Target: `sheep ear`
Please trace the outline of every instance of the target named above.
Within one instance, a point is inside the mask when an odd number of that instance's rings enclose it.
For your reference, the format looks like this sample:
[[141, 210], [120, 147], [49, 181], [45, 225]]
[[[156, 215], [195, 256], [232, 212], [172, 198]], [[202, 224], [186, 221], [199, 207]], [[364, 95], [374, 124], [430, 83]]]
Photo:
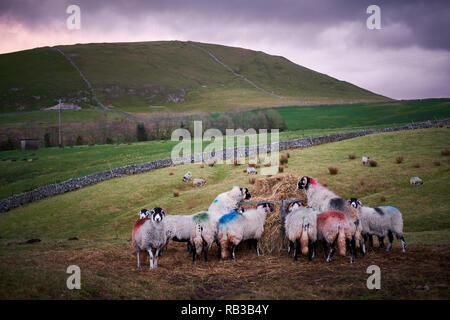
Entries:
[[359, 206], [362, 206], [362, 203], [359, 199], [357, 202]]

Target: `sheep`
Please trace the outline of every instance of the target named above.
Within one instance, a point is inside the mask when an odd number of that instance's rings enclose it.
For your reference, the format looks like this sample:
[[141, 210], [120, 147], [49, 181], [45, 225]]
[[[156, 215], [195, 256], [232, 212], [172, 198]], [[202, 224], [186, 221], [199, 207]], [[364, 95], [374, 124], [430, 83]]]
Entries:
[[369, 164], [370, 160], [370, 157], [363, 156], [362, 159], [362, 165], [366, 165]]
[[180, 242], [187, 242], [187, 249], [189, 253], [191, 250], [190, 239], [190, 235], [191, 231], [194, 226], [193, 218], [197, 213], [189, 215], [178, 214], [180, 215], [167, 215], [165, 220], [166, 232], [166, 244], [164, 249], [166, 249], [170, 240]]
[[[157, 260], [160, 249], [166, 244], [166, 233], [164, 221], [165, 212], [161, 207], [156, 207], [149, 211], [149, 217], [137, 220], [134, 224], [132, 235], [132, 245], [136, 248], [137, 256], [137, 265], [139, 269], [141, 267], [140, 260], [140, 251], [145, 250], [149, 252], [150, 269], [157, 268]], [[155, 250], [155, 254], [153, 254], [153, 250]]]
[[219, 248], [218, 255], [219, 261], [221, 258], [220, 251], [220, 244], [217, 239], [218, 229], [218, 221], [221, 216], [231, 211], [239, 206], [239, 202], [245, 199], [250, 199], [251, 196], [247, 188], [242, 188], [235, 185], [232, 190], [219, 194], [210, 206], [206, 212], [193, 216], [194, 225], [191, 231], [190, 240], [192, 248], [191, 252], [193, 257], [192, 261], [195, 265], [197, 254], [199, 257], [203, 249], [204, 255], [204, 262], [207, 263], [207, 254], [209, 249], [211, 249], [213, 243], [216, 242]]
[[246, 170], [246, 171], [248, 175], [253, 174], [255, 174], [256, 176], [257, 172], [257, 171], [254, 167], [248, 166]]
[[351, 206], [358, 210], [359, 216], [361, 221], [364, 241], [368, 239], [370, 247], [373, 247], [372, 235], [378, 236], [380, 249], [384, 247], [384, 238], [387, 234], [390, 241], [385, 251], [391, 251], [393, 239], [393, 234], [395, 234], [397, 238], [401, 240], [402, 246], [402, 252], [406, 253], [406, 244], [403, 232], [403, 221], [401, 212], [397, 208], [390, 206], [383, 206], [372, 208], [367, 206], [363, 206], [361, 201], [355, 198], [352, 198], [348, 200]]
[[[317, 182], [315, 179], [305, 176], [298, 181], [297, 186], [299, 190], [303, 189], [305, 192], [307, 197], [308, 205], [319, 212], [330, 211], [339, 211], [345, 214], [349, 224], [352, 235], [352, 239], [349, 250], [351, 256], [356, 256], [356, 248], [360, 248], [360, 241], [362, 229], [358, 217], [358, 211], [351, 207], [345, 199], [339, 197], [331, 191]], [[362, 255], [366, 254], [364, 242], [361, 251]]]
[[268, 212], [272, 212], [274, 207], [271, 203], [263, 203], [265, 204], [258, 205], [256, 209], [250, 209], [242, 212], [235, 210], [222, 216], [219, 220], [219, 224], [218, 239], [220, 244], [222, 260], [227, 258], [227, 250], [229, 250], [232, 261], [235, 261], [235, 247], [243, 241], [250, 240], [255, 240], [256, 244], [256, 251], [258, 256], [260, 255], [259, 244], [259, 240], [264, 230], [264, 225]]
[[[337, 243], [338, 248], [340, 255], [345, 256], [346, 252], [346, 247], [353, 239], [347, 217], [344, 213], [337, 211], [326, 211], [317, 215], [317, 240], [322, 240], [324, 256], [327, 262], [331, 262], [335, 249]], [[354, 255], [350, 253], [350, 263], [354, 263]], [[327, 248], [330, 244], [330, 251], [327, 256]]]
[[412, 177], [410, 179], [410, 184], [413, 185], [419, 185], [417, 184], [421, 185], [423, 184], [423, 180], [420, 178], [416, 176]]
[[141, 219], [147, 218], [150, 212], [148, 209], [144, 208], [145, 209], [141, 209], [138, 214], [140, 220]]
[[194, 178], [196, 179], [193, 179], [193, 185], [194, 187], [198, 187], [206, 184], [206, 180], [198, 178]]
[[187, 172], [184, 176], [183, 175], [182, 182], [186, 182], [191, 180], [192, 178], [192, 173], [190, 172]]
[[302, 206], [301, 203], [294, 202], [290, 204], [288, 210], [289, 214], [286, 216], [285, 223], [285, 233], [290, 242], [288, 249], [288, 255], [293, 244], [294, 248], [294, 261], [297, 261], [298, 249], [300, 247], [303, 254], [308, 256], [310, 261], [315, 255], [315, 245], [317, 238], [317, 226], [316, 224], [318, 212], [311, 208]]

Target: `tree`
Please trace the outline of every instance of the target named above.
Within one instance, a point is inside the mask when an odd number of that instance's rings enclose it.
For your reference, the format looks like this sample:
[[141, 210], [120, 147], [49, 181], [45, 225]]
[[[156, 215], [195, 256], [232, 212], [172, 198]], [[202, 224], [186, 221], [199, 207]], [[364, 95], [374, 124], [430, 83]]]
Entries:
[[146, 141], [148, 140], [146, 130], [144, 124], [141, 123], [137, 125], [137, 140], [140, 141]]

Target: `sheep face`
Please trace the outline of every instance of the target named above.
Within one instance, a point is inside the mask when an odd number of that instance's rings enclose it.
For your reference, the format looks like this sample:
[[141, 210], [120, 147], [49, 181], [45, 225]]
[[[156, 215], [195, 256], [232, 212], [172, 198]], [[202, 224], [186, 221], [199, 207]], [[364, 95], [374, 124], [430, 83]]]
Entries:
[[300, 202], [293, 202], [289, 205], [288, 210], [289, 214], [290, 213], [295, 210], [303, 206], [302, 205]]
[[356, 198], [350, 198], [348, 201], [348, 202], [353, 208], [357, 209], [362, 206], [362, 202]]
[[266, 212], [266, 214], [270, 212], [273, 212], [274, 208], [273, 204], [271, 203], [264, 203], [260, 205], [258, 205], [258, 209], [260, 207], [264, 208], [265, 212]]
[[251, 195], [248, 189], [249, 188], [241, 187], [240, 190], [244, 200], [250, 199], [251, 197]]
[[165, 210], [159, 207], [156, 207], [151, 210], [150, 211], [151, 218], [153, 222], [159, 223], [163, 220], [165, 216]]
[[144, 208], [145, 209], [141, 209], [138, 214], [140, 219], [143, 219], [148, 218], [148, 217], [150, 213], [150, 211], [148, 209]]
[[297, 187], [300, 191], [301, 189], [308, 190], [309, 186], [317, 183], [316, 182], [314, 179], [307, 176], [304, 176], [298, 181], [297, 186]]

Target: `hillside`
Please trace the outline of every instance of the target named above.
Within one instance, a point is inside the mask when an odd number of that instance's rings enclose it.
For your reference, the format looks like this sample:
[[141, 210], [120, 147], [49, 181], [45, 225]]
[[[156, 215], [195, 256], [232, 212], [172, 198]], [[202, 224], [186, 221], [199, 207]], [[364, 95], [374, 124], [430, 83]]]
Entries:
[[[389, 100], [384, 97], [350, 84], [295, 64], [284, 58], [246, 49], [199, 43], [174, 41], [161, 42], [81, 44], [56, 47], [74, 62], [92, 85], [95, 94], [104, 105], [129, 112], [139, 113], [175, 111], [184, 113], [197, 112], [226, 111], [259, 106], [292, 105]], [[46, 47], [0, 55], [0, 112], [36, 110], [54, 105], [61, 96], [66, 100], [83, 106], [96, 105], [92, 98], [92, 93], [77, 71], [63, 55], [54, 48]]]

